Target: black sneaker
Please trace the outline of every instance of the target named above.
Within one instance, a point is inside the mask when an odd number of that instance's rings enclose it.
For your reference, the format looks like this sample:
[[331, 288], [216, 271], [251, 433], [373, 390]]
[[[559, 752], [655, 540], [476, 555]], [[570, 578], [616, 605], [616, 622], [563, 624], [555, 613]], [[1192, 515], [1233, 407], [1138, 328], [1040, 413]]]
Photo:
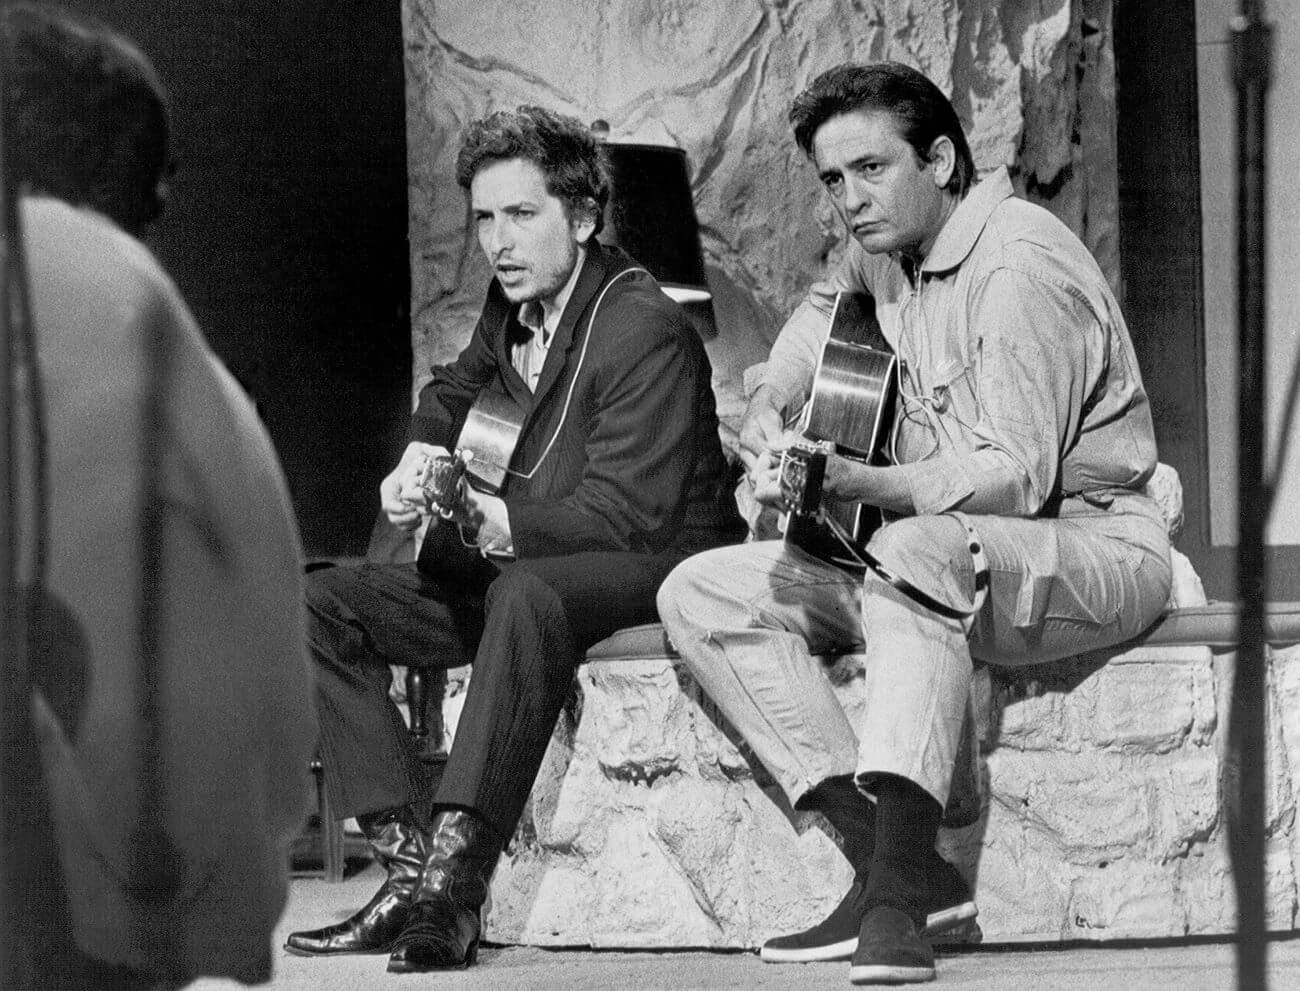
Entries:
[[[855, 879], [848, 892], [825, 920], [802, 932], [769, 940], [761, 948], [760, 959], [773, 963], [797, 963], [844, 960], [852, 956], [858, 944], [859, 933], [866, 910], [861, 879]], [[975, 919], [979, 912], [969, 888], [956, 869], [936, 854], [935, 863], [930, 872], [931, 901], [923, 935], [930, 937], [951, 933]], [[972, 926], [974, 938], [966, 941], [978, 941], [978, 926]]]
[[868, 912], [862, 923], [857, 948], [852, 957], [849, 982], [856, 985], [899, 984], [932, 981], [935, 975], [933, 950], [906, 913], [889, 906], [877, 906]]

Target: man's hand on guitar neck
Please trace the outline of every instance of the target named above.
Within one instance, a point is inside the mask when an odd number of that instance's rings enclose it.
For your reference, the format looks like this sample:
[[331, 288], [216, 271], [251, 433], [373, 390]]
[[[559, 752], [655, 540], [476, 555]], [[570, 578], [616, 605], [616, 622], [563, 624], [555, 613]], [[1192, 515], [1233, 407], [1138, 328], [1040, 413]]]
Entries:
[[781, 469], [782, 457], [780, 453], [772, 450], [764, 450], [755, 459], [751, 473], [754, 500], [760, 504], [784, 512], [787, 508], [785, 490], [781, 483]]
[[382, 510], [392, 524], [407, 531], [416, 529], [424, 518], [440, 510], [446, 519], [461, 526], [466, 533], [472, 533], [478, 546], [485, 554], [504, 555], [512, 551], [512, 540], [507, 509], [503, 501], [496, 496], [478, 492], [466, 485], [461, 486], [464, 494], [455, 505], [436, 507], [431, 504], [426, 476], [426, 466], [431, 459], [452, 457], [444, 447], [420, 442], [410, 442], [396, 468], [382, 481], [380, 488]]
[[738, 442], [739, 447], [738, 454], [751, 480], [757, 481], [758, 463], [762, 455], [785, 448], [786, 427], [781, 412], [768, 386], [761, 386], [750, 399], [740, 428]]
[[[901, 473], [884, 466], [866, 465], [833, 453], [827, 453], [822, 485], [822, 498], [832, 498], [844, 502], [861, 502], [902, 515], [910, 515], [915, 512], [910, 489]], [[752, 477], [754, 482], [754, 499], [761, 504], [783, 511], [789, 509], [786, 492], [781, 482], [782, 458], [779, 451], [763, 451], [755, 461]]]
[[448, 457], [449, 453], [444, 447], [414, 441], [409, 444], [396, 467], [380, 484], [381, 509], [392, 524], [404, 530], [414, 530], [431, 511], [426, 493], [419, 481], [425, 464], [431, 458]]

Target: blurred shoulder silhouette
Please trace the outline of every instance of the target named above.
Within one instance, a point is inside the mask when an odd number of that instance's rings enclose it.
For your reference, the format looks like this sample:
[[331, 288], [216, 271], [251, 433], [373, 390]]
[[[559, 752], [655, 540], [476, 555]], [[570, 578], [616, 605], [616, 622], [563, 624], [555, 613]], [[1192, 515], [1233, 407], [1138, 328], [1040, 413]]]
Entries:
[[33, 604], [34, 717], [48, 796], [49, 826], [57, 853], [46, 886], [55, 919], [37, 927], [36, 961], [45, 987], [177, 987], [204, 973], [254, 982], [270, 978], [270, 935], [287, 896], [288, 844], [300, 827], [308, 793], [308, 761], [315, 739], [303, 629], [300, 543], [280, 464], [247, 398], [211, 352], [175, 286], [138, 238], [163, 210], [170, 167], [168, 99], [152, 64], [127, 38], [102, 24], [47, 4], [3, 6], [5, 185], [18, 196], [41, 386], [19, 380], [22, 492], [39, 492], [32, 414], [39, 399], [44, 413], [48, 562], [44, 588]]

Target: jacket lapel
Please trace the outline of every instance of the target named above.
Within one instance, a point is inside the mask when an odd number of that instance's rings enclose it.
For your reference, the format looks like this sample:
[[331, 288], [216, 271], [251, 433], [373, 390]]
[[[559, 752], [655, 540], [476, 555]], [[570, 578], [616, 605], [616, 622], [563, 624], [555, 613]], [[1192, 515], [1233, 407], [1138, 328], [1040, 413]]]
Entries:
[[584, 265], [565, 308], [546, 357], [532, 401], [533, 408], [540, 406], [548, 394], [562, 377], [569, 362], [568, 353], [576, 346], [581, 346], [587, 322], [588, 310], [607, 277], [610, 258], [608, 253], [593, 239], [588, 246]]
[[533, 396], [526, 383], [512, 365], [513, 344], [526, 338], [526, 333], [516, 318], [518, 307], [507, 300], [495, 278], [489, 286], [487, 302], [484, 311], [485, 324], [489, 331], [487, 338], [497, 364], [501, 381], [507, 392], [521, 410], [529, 410], [533, 402]]

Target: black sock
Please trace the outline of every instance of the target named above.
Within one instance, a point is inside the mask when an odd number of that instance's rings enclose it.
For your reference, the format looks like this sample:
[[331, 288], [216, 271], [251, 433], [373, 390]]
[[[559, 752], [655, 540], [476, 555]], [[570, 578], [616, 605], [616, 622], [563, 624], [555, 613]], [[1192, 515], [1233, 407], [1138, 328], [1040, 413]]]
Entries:
[[859, 790], [852, 775], [845, 774], [825, 779], [800, 798], [796, 804], [796, 809], [816, 811], [823, 815], [840, 835], [843, 841], [843, 852], [859, 878], [865, 881], [872, 863], [876, 839], [876, 805]]
[[928, 900], [928, 865], [932, 859], [942, 808], [938, 802], [918, 785], [907, 779], [892, 775], [876, 775], [869, 784], [877, 799], [877, 821], [875, 850], [866, 885], [866, 902], [870, 906], [886, 905], [896, 908], [910, 916], [919, 929], [924, 927]]

